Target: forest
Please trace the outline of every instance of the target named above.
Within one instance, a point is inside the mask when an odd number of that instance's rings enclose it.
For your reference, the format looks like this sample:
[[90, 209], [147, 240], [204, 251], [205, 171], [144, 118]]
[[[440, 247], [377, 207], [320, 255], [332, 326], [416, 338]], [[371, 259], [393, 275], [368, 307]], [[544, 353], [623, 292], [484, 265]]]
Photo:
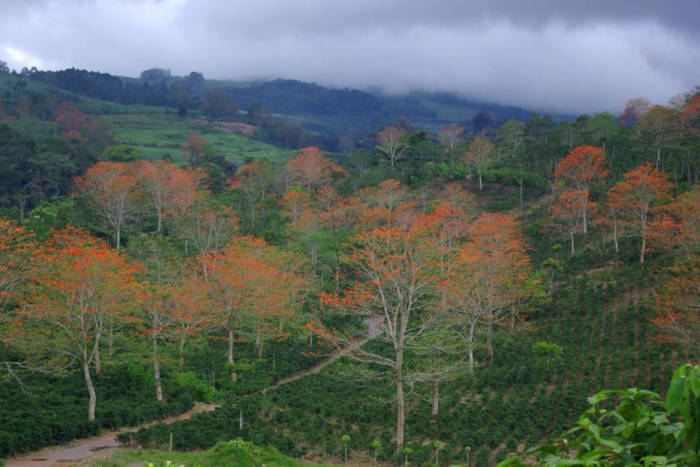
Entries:
[[[616, 115], [545, 116], [513, 108], [508, 119], [492, 118], [488, 108], [464, 110], [462, 121], [425, 120], [426, 114], [382, 112], [387, 101], [359, 91], [325, 89], [308, 83], [280, 81], [230, 89], [197, 73], [174, 79], [166, 69], [148, 69], [135, 79], [77, 70], [11, 72], [0, 70], [0, 459], [126, 427], [118, 438], [124, 449], [103, 465], [123, 465], [132, 461], [213, 465], [233, 456], [243, 465], [305, 465], [309, 463], [368, 465], [699, 465], [700, 456], [700, 91], [697, 87], [663, 105], [635, 97]], [[352, 134], [329, 133], [326, 124], [301, 129], [284, 119], [325, 113], [330, 122], [371, 108], [375, 114]], [[184, 412], [203, 402], [217, 408], [171, 424], [140, 425]]]

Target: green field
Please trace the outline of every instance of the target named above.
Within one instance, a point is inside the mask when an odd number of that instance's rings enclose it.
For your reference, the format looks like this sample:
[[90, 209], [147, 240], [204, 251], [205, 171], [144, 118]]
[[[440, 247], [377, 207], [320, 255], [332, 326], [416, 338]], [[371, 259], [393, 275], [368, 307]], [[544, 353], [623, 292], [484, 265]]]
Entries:
[[168, 155], [177, 163], [183, 163], [185, 159], [184, 153], [180, 147], [192, 133], [200, 133], [212, 146], [216, 153], [224, 155], [228, 160], [238, 163], [242, 163], [251, 158], [260, 158], [265, 157], [273, 161], [283, 160], [295, 152], [286, 150], [258, 141], [253, 140], [246, 136], [228, 133], [215, 129], [191, 123], [187, 120], [161, 110], [161, 114], [130, 114], [124, 113], [104, 115], [102, 117], [111, 127], [117, 143], [130, 145], [138, 148], [144, 158], [153, 160], [162, 158]]
[[212, 466], [233, 465], [252, 466], [257, 465], [294, 467], [311, 466], [322, 466], [323, 465], [303, 462], [295, 460], [281, 454], [274, 448], [261, 448], [245, 441], [236, 440], [227, 442], [221, 442], [209, 450], [189, 453], [156, 451], [157, 450], [133, 450], [119, 452], [108, 461], [99, 462], [95, 465], [106, 467], [129, 465], [148, 465], [169, 467], [182, 466]]

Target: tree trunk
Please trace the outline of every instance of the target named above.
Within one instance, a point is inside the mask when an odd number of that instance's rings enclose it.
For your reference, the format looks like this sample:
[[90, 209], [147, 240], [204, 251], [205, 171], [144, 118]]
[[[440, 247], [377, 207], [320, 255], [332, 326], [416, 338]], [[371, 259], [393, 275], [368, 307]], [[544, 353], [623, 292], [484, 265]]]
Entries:
[[115, 237], [116, 249], [118, 253], [120, 250], [120, 227], [118, 226], [116, 230]]
[[433, 398], [431, 414], [431, 419], [436, 420], [438, 416], [439, 410], [440, 397], [439, 392], [439, 380], [435, 379], [433, 382]]
[[646, 240], [646, 232], [642, 230], [642, 239], [640, 255], [640, 264], [644, 263], [645, 256]]
[[522, 177], [520, 177], [519, 180], [519, 186], [520, 204], [523, 205], [524, 203], [524, 181]]
[[396, 448], [396, 453], [400, 453], [403, 447], [404, 441], [405, 410], [404, 392], [402, 374], [402, 370], [397, 368], [396, 382], [397, 386], [396, 390], [397, 404]]
[[154, 334], [153, 339], [153, 359], [154, 377], [156, 393], [156, 398], [158, 402], [163, 402], [163, 395], [161, 381], [160, 368], [160, 364], [158, 354], [157, 338]]
[[184, 335], [180, 337], [178, 347], [178, 363], [180, 371], [181, 373], [184, 369], [184, 357], [185, 339]]
[[470, 325], [469, 333], [468, 338], [468, 350], [469, 368], [471, 374], [474, 370], [474, 351], [473, 353], [474, 336], [476, 323], [474, 320]]
[[88, 417], [88, 421], [95, 421], [96, 395], [91, 376], [90, 371], [89, 360], [87, 354], [87, 349], [83, 349], [83, 369], [84, 377], [89, 396]]
[[572, 232], [570, 232], [570, 252], [572, 256], [575, 254], [575, 247], [574, 238], [575, 234]]
[[399, 344], [396, 355], [396, 400], [397, 404], [396, 435], [396, 454], [400, 453], [403, 447], [404, 441], [405, 409], [402, 367], [403, 363], [403, 347]]
[[161, 203], [156, 203], [157, 219], [157, 233], [161, 233], [162, 227], [162, 207]]
[[111, 315], [109, 315], [109, 324], [108, 345], [108, 353], [109, 357], [112, 357], [113, 353], [114, 337], [114, 317]]
[[260, 327], [259, 326], [256, 332], [256, 344], [258, 356], [259, 359], [262, 359], [263, 355], [263, 347], [264, 345], [262, 337], [262, 332]]
[[494, 351], [492, 339], [493, 321], [489, 320], [487, 328], [487, 348], [488, 352], [489, 364], [492, 364], [494, 361]]
[[[233, 329], [229, 329], [228, 334], [228, 352], [227, 359], [228, 363], [232, 365], [235, 363], [233, 355], [234, 343], [234, 336]], [[230, 379], [232, 382], [236, 382], [237, 378], [236, 374], [233, 370], [230, 374]]]
[[99, 375], [101, 371], [100, 349], [101, 331], [97, 329], [95, 336], [95, 341], [93, 349], [93, 353], [95, 372], [96, 375]]
[[617, 220], [615, 216], [613, 219], [613, 227], [614, 245], [615, 253], [619, 255], [619, 248], [618, 235]]
[[583, 233], [584, 235], [588, 233], [587, 222], [587, 201], [584, 206], [583, 215]]
[[482, 178], [482, 174], [481, 167], [479, 167], [478, 170], [479, 186], [479, 190], [482, 191], [483, 189]]

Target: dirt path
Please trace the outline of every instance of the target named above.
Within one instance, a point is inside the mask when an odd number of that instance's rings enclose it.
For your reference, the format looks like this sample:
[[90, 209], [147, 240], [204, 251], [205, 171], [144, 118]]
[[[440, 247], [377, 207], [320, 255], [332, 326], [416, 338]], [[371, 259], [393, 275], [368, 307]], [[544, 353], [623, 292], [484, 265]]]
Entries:
[[14, 458], [5, 460], [6, 467], [68, 466], [80, 464], [92, 460], [107, 458], [119, 445], [116, 438], [118, 434], [159, 423], [169, 424], [175, 421], [188, 419], [194, 414], [216, 410], [217, 406], [210, 404], [197, 404], [194, 408], [180, 415], [144, 424], [137, 427], [127, 427], [117, 431], [107, 432], [92, 438], [77, 440], [65, 446], [52, 446]]
[[[89, 462], [99, 459], [107, 459], [120, 446], [116, 438], [118, 434], [161, 423], [169, 424], [175, 421], [188, 419], [195, 414], [214, 410], [219, 406], [211, 404], [198, 404], [192, 409], [180, 415], [144, 424], [137, 427], [128, 427], [115, 431], [104, 433], [96, 437], [77, 440], [65, 446], [51, 446], [14, 458], [5, 460], [5, 467], [37, 467], [83, 465], [89, 465]], [[373, 323], [369, 323], [369, 336], [356, 342], [344, 349], [330, 356], [308, 369], [290, 375], [261, 390], [262, 394], [311, 374], [317, 373], [327, 366], [355, 350], [380, 333]]]
[[290, 383], [308, 375], [318, 373], [327, 366], [352, 352], [360, 347], [370, 340], [369, 338], [365, 338], [332, 355], [310, 368], [290, 375], [279, 380], [273, 384], [263, 389], [260, 393], [264, 394], [281, 386]]

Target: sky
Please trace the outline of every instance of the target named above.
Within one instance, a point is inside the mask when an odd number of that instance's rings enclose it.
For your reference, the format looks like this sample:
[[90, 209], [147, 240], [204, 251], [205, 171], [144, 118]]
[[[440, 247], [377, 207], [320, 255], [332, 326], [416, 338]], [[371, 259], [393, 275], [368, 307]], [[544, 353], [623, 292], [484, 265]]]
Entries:
[[198, 70], [207, 78], [245, 80], [285, 78], [314, 82], [330, 87], [371, 88], [396, 95], [413, 90], [453, 92], [463, 97], [547, 112], [570, 113], [619, 112], [630, 98], [647, 97], [654, 103], [667, 104], [672, 97], [700, 85], [700, 0], [244, 0], [0, 0], [0, 59], [18, 71], [25, 66], [48, 70], [73, 67], [135, 77], [143, 70], [154, 67], [170, 69], [176, 76]]

